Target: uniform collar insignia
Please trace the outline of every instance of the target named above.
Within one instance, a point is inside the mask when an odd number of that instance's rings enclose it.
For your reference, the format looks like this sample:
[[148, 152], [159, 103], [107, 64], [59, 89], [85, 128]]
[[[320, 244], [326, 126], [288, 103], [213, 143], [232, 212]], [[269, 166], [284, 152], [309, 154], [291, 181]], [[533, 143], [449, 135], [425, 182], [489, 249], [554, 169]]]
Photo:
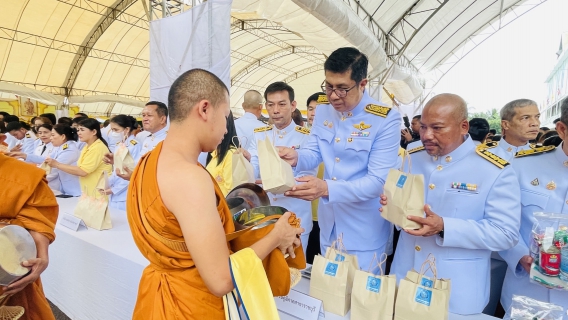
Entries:
[[540, 185], [539, 184], [539, 182], [538, 178], [535, 178], [535, 179], [531, 181], [531, 185], [536, 186]]

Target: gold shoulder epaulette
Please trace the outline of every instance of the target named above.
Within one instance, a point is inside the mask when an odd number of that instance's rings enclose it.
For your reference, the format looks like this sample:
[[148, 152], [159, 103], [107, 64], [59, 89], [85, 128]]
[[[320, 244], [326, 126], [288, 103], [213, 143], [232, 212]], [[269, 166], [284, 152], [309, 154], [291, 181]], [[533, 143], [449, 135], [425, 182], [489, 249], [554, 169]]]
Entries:
[[68, 148], [68, 144], [66, 142], [62, 147], [63, 150], [66, 150]]
[[408, 154], [410, 154], [420, 151], [425, 150], [424, 146], [420, 146], [415, 148], [414, 148], [410, 150], [408, 150]]
[[27, 138], [31, 138], [31, 136], [29, 132], [27, 132], [25, 136]]
[[476, 153], [493, 164], [501, 169], [509, 165], [509, 162], [494, 154], [486, 149], [482, 148], [476, 148]]
[[272, 126], [265, 126], [267, 127], [262, 127], [254, 129], [254, 131], [255, 133], [267, 131], [272, 130]]
[[303, 134], [309, 135], [310, 133], [310, 129], [300, 126], [296, 126], [295, 129], [295, 131], [297, 131]]
[[479, 149], [489, 149], [494, 148], [498, 146], [498, 142], [493, 141], [489, 142], [480, 144], [475, 148]]
[[329, 102], [327, 97], [328, 96], [324, 94], [320, 94], [318, 97], [316, 104], [329, 104]]
[[541, 154], [554, 150], [556, 147], [552, 145], [550, 146], [535, 147], [533, 148], [520, 151], [515, 154], [515, 158], [517, 158], [534, 155]]
[[132, 145], [136, 145], [138, 143], [135, 139], [131, 139], [133, 140], [130, 140], [130, 144]]
[[391, 110], [391, 108], [377, 105], [371, 104], [370, 104], [365, 107], [365, 111], [372, 114], [386, 118], [389, 113]]

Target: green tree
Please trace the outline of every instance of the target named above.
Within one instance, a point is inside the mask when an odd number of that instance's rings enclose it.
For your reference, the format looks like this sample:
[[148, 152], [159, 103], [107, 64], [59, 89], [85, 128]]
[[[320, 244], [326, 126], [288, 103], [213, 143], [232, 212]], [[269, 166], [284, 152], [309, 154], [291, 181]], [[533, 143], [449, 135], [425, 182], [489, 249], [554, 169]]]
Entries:
[[500, 115], [496, 108], [494, 108], [488, 111], [482, 112], [480, 112], [470, 113], [469, 117], [470, 121], [473, 118], [482, 118], [486, 119], [489, 123], [490, 129], [495, 129], [497, 132], [497, 134], [501, 134], [501, 122]]

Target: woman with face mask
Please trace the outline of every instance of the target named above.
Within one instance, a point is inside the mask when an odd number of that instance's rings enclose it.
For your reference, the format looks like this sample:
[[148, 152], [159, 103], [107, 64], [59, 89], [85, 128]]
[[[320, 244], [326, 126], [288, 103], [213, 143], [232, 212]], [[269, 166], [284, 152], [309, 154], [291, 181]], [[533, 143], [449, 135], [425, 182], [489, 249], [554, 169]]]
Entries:
[[[135, 163], [138, 162], [140, 155], [141, 145], [136, 139], [133, 133], [136, 130], [137, 124], [135, 117], [124, 115], [117, 115], [110, 120], [109, 143], [114, 146], [115, 153], [123, 145], [127, 148]], [[126, 198], [129, 181], [125, 180], [118, 176], [116, 171], [114, 171], [109, 179], [109, 188], [102, 193], [110, 196], [109, 206], [115, 208], [122, 210], [126, 210]]]
[[[76, 143], [77, 137], [77, 130], [67, 125], [58, 124], [53, 127], [51, 134], [51, 142], [53, 146], [53, 150], [50, 154], [49, 157], [64, 165], [76, 166], [80, 153]], [[63, 194], [74, 196], [81, 196], [81, 189], [78, 176], [61, 171], [56, 168], [52, 168], [50, 173], [46, 176], [51, 189], [60, 191]]]
[[51, 133], [52, 127], [50, 124], [41, 124], [36, 128], [37, 132], [38, 139], [34, 143], [33, 153], [27, 153], [20, 151], [12, 152], [8, 153], [9, 156], [22, 159], [28, 163], [39, 164], [43, 163], [52, 150], [53, 148], [50, 137], [51, 137]]

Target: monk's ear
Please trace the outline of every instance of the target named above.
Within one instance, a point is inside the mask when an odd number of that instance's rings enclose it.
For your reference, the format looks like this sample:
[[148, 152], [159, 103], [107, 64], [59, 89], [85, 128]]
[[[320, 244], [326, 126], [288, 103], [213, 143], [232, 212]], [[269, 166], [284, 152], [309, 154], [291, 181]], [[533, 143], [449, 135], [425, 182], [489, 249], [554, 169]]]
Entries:
[[196, 106], [198, 115], [201, 119], [206, 120], [211, 116], [212, 112], [212, 106], [209, 102], [208, 100], [201, 100]]

